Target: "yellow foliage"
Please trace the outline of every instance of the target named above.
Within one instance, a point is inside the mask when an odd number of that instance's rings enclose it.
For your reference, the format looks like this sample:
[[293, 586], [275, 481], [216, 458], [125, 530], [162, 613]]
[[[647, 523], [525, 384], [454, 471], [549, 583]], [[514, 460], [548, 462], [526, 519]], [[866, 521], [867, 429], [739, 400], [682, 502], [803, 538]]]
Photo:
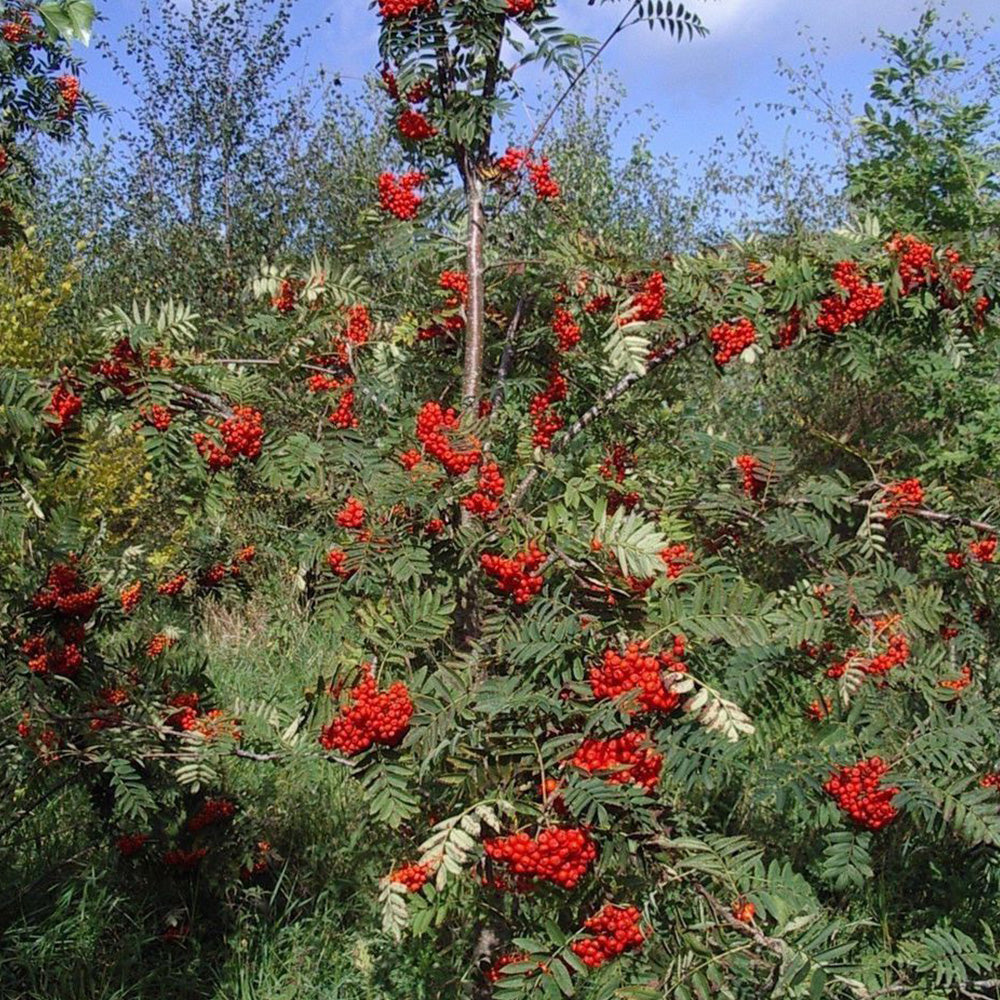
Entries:
[[47, 351], [44, 340], [45, 329], [54, 310], [65, 301], [72, 288], [72, 282], [68, 277], [55, 289], [49, 283], [44, 256], [36, 249], [26, 244], [0, 249], [0, 365], [40, 370], [46, 370], [55, 359]]

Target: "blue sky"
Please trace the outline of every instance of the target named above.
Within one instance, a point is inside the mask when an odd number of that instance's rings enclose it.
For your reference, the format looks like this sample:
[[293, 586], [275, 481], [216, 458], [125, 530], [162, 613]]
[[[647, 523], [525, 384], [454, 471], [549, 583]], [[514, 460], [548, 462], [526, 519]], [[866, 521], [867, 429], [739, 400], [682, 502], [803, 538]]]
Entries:
[[[787, 99], [786, 84], [775, 71], [779, 60], [800, 64], [807, 46], [803, 33], [825, 45], [826, 81], [835, 93], [846, 91], [863, 98], [872, 68], [880, 63], [870, 44], [879, 27], [900, 32], [915, 23], [920, 5], [911, 0], [690, 0], [688, 6], [697, 11], [711, 31], [710, 37], [678, 44], [662, 33], [638, 26], [617, 39], [603, 63], [618, 74], [628, 91], [626, 106], [637, 112], [633, 135], [646, 119], [644, 107], [660, 124], [650, 143], [654, 152], [670, 152], [682, 158], [706, 150], [717, 136], [733, 136], [737, 126], [737, 108]], [[302, 51], [303, 68], [323, 66], [344, 76], [347, 87], [360, 86], [359, 79], [372, 68], [376, 57], [377, 21], [366, 0], [300, 0], [297, 17], [300, 24], [319, 22], [332, 13], [332, 23], [321, 27]], [[603, 37], [620, 15], [618, 4], [588, 6], [585, 0], [559, 0], [555, 8], [568, 28], [593, 37]], [[983, 42], [1000, 44], [1000, 27], [989, 22], [992, 14], [1000, 14], [1000, 0], [937, 0], [936, 6], [946, 18], [966, 14], [982, 29]], [[94, 54], [87, 59], [86, 86], [115, 109], [127, 100], [102, 58]], [[99, 0], [98, 6], [105, 19], [97, 30], [113, 39], [139, 10], [139, 0]], [[790, 125], [760, 110], [753, 116], [765, 142], [773, 147], [802, 139], [788, 131]], [[625, 132], [623, 148], [631, 136]]]

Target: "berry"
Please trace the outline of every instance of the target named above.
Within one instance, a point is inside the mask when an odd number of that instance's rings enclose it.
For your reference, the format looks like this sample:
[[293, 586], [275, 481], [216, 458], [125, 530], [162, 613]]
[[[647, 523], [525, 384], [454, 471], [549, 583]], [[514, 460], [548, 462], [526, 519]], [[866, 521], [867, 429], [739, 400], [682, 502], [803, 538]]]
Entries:
[[633, 783], [652, 793], [658, 783], [664, 758], [646, 745], [649, 738], [647, 732], [636, 730], [628, 730], [620, 736], [606, 740], [586, 738], [570, 760], [572, 765], [589, 773], [610, 772], [606, 778], [609, 784], [622, 784]]
[[890, 801], [900, 790], [896, 787], [885, 788], [880, 785], [882, 779], [889, 771], [888, 767], [878, 756], [859, 761], [853, 765], [845, 766], [832, 773], [822, 788], [836, 801], [839, 808], [848, 814], [856, 824], [868, 830], [877, 831], [894, 820], [898, 814]]
[[734, 918], [742, 923], [748, 924], [753, 922], [755, 915], [755, 907], [754, 903], [743, 899], [736, 899], [730, 908]]
[[280, 280], [278, 292], [271, 298], [272, 305], [279, 313], [288, 314], [294, 310], [298, 302], [298, 297], [305, 283], [300, 279], [284, 278]]
[[659, 552], [659, 556], [666, 566], [666, 574], [669, 579], [676, 579], [695, 564], [695, 554], [683, 544], [676, 544], [665, 548]]
[[453, 293], [448, 299], [445, 304], [447, 308], [457, 308], [467, 301], [469, 289], [469, 278], [464, 272], [450, 271], [446, 270], [440, 273], [438, 283], [440, 288]]
[[146, 833], [136, 833], [138, 834], [123, 835], [116, 840], [116, 846], [122, 857], [129, 858], [134, 856], [140, 852], [150, 838], [150, 835]]
[[759, 459], [749, 454], [744, 454], [736, 457], [733, 462], [734, 466], [742, 472], [742, 485], [745, 496], [751, 499], [756, 499], [767, 483], [766, 479], [757, 473], [762, 465]]
[[536, 0], [506, 0], [507, 4], [507, 14], [514, 17], [534, 12]]
[[397, 124], [398, 130], [402, 138], [415, 142], [425, 141], [437, 135], [437, 130], [422, 112], [407, 107], [400, 115]]
[[499, 501], [503, 496], [505, 489], [505, 481], [497, 463], [491, 462], [481, 465], [477, 491], [462, 500], [462, 506], [471, 513], [481, 517], [487, 517], [493, 515], [499, 508]]
[[67, 384], [60, 382], [53, 390], [49, 403], [45, 408], [45, 412], [53, 416], [56, 420], [49, 425], [55, 434], [61, 434], [82, 410], [82, 398], [76, 395]]
[[418, 11], [431, 12], [435, 9], [435, 0], [379, 0], [379, 11], [382, 18], [386, 20], [392, 20], [406, 18]]
[[191, 872], [197, 867], [207, 854], [207, 847], [190, 850], [174, 849], [164, 853], [162, 859], [165, 864], [183, 872]]
[[595, 698], [616, 698], [627, 693], [637, 692], [638, 711], [672, 712], [680, 703], [680, 696], [669, 690], [664, 683], [664, 673], [687, 673], [687, 668], [681, 658], [686, 650], [683, 636], [675, 636], [673, 648], [654, 656], [647, 653], [648, 643], [632, 642], [622, 654], [611, 648], [605, 650], [601, 663], [590, 666], [588, 681]]
[[347, 563], [348, 558], [347, 553], [338, 548], [334, 547], [328, 553], [326, 557], [327, 564], [334, 574], [343, 579], [350, 577], [356, 571], [352, 568], [348, 568]]
[[177, 575], [173, 578], [161, 584], [157, 588], [157, 593], [163, 596], [176, 596], [182, 591], [188, 579], [186, 574], [182, 573]]
[[533, 838], [523, 831], [510, 836], [485, 839], [483, 844], [486, 855], [495, 862], [506, 866], [513, 874], [529, 880], [547, 881], [566, 890], [573, 889], [597, 857], [597, 848], [586, 829], [572, 827], [549, 827], [542, 830]]
[[431, 401], [424, 404], [416, 419], [416, 436], [423, 445], [426, 453], [440, 462], [449, 474], [459, 476], [465, 474], [482, 460], [480, 441], [470, 434], [460, 448], [456, 448], [459, 417], [452, 408], [445, 409], [437, 402]]
[[957, 693], [968, 687], [972, 682], [972, 670], [969, 664], [964, 664], [961, 668], [959, 677], [952, 679], [946, 679], [939, 681], [939, 687], [946, 689], [951, 690]]
[[414, 708], [408, 690], [402, 681], [395, 682], [384, 692], [379, 691], [369, 663], [363, 667], [359, 683], [350, 691], [348, 701], [342, 706], [338, 717], [322, 730], [319, 741], [326, 750], [335, 749], [349, 756], [356, 755], [375, 744], [391, 747], [397, 746], [408, 731]]
[[621, 325], [634, 322], [651, 322], [661, 319], [664, 315], [664, 303], [666, 291], [663, 273], [655, 272], [646, 281], [641, 291], [634, 296], [629, 306], [619, 320]]
[[533, 428], [532, 445], [543, 450], [550, 448], [554, 435], [565, 425], [562, 416], [550, 411], [555, 402], [565, 401], [567, 394], [567, 383], [556, 365], [549, 372], [547, 388], [533, 397], [529, 407], [529, 413], [532, 418]]
[[148, 657], [153, 658], [157, 657], [177, 643], [176, 640], [164, 633], [158, 633], [152, 637], [147, 645], [146, 653]]
[[504, 975], [504, 971], [506, 967], [512, 964], [529, 961], [531, 956], [527, 953], [515, 952], [498, 957], [485, 972], [485, 977], [488, 982], [497, 984]]
[[882, 509], [886, 519], [890, 520], [909, 510], [920, 506], [924, 500], [924, 493], [920, 480], [916, 478], [911, 478], [906, 480], [886, 485], [882, 502]]
[[389, 881], [402, 885], [411, 893], [419, 892], [427, 882], [432, 872], [430, 866], [426, 864], [412, 863], [395, 870], [389, 875]]
[[378, 191], [382, 210], [404, 221], [415, 219], [423, 199], [413, 191], [427, 178], [421, 172], [409, 172], [398, 178], [392, 172], [383, 172], [378, 179]]
[[574, 321], [571, 313], [562, 308], [556, 308], [551, 325], [556, 336], [559, 350], [567, 353], [581, 341], [581, 328]]
[[552, 178], [550, 162], [546, 156], [539, 161], [528, 161], [527, 165], [529, 180], [539, 201], [552, 200], [558, 199], [561, 194], [561, 190], [557, 182]]
[[546, 555], [532, 539], [525, 551], [517, 554], [511, 558], [499, 554], [483, 553], [480, 557], [480, 565], [484, 572], [495, 579], [497, 588], [501, 593], [512, 595], [515, 603], [521, 605], [528, 603], [540, 592], [544, 584], [544, 578], [535, 572], [545, 563]]
[[575, 954], [590, 968], [597, 968], [626, 951], [641, 948], [645, 939], [645, 935], [640, 925], [641, 917], [639, 910], [633, 906], [621, 906], [606, 904], [597, 914], [586, 920], [583, 926], [590, 936], [574, 942], [571, 947]]
[[123, 589], [120, 596], [123, 613], [127, 615], [132, 613], [141, 601], [143, 590], [143, 585], [141, 581], [137, 581]]
[[993, 563], [997, 546], [997, 538], [991, 535], [987, 538], [971, 542], [969, 546], [970, 553], [975, 560], [981, 563]]
[[886, 251], [898, 258], [897, 270], [902, 283], [902, 294], [906, 295], [918, 288], [938, 279], [939, 271], [933, 259], [934, 249], [932, 245], [920, 241], [912, 235], [902, 236], [897, 235], [885, 245]]
[[19, 45], [30, 35], [32, 28], [30, 14], [26, 11], [21, 13], [19, 21], [6, 21], [0, 25], [0, 37], [10, 45]]
[[821, 331], [833, 334], [864, 319], [868, 314], [881, 308], [884, 302], [884, 292], [881, 287], [864, 281], [856, 264], [849, 261], [840, 261], [833, 267], [833, 281], [848, 293], [846, 300], [841, 294], [834, 294], [821, 300], [821, 310], [817, 320], [817, 325]]
[[821, 700], [817, 699], [811, 702], [806, 712], [806, 718], [811, 721], [819, 722], [828, 716], [832, 709], [832, 702], [828, 697]]
[[946, 555], [946, 561], [949, 567], [954, 570], [959, 570], [963, 568], [965, 564], [965, 555], [959, 551], [949, 551]]
[[347, 325], [344, 332], [345, 338], [351, 343], [357, 346], [362, 346], [368, 342], [373, 332], [373, 322], [367, 308], [363, 305], [357, 304], [347, 309]]
[[612, 450], [606, 452], [599, 470], [602, 477], [620, 484], [625, 480], [628, 470], [636, 465], [636, 455], [623, 444], [615, 444]]
[[236, 807], [231, 801], [224, 799], [207, 799], [199, 811], [188, 820], [187, 827], [190, 832], [196, 833], [208, 826], [223, 822], [231, 818], [235, 813]]
[[362, 502], [358, 498], [351, 496], [347, 500], [344, 506], [337, 516], [336, 520], [338, 525], [345, 528], [352, 529], [359, 529], [363, 525], [365, 517], [365, 508]]
[[60, 108], [57, 112], [57, 118], [64, 120], [71, 118], [74, 112], [80, 96], [80, 88], [79, 81], [73, 74], [65, 74], [56, 78], [55, 82], [59, 95]]
[[739, 356], [745, 349], [756, 342], [756, 330], [752, 322], [746, 318], [740, 318], [735, 324], [725, 323], [718, 324], [710, 331], [710, 339], [715, 348], [714, 359], [717, 365], [725, 365], [735, 357]]

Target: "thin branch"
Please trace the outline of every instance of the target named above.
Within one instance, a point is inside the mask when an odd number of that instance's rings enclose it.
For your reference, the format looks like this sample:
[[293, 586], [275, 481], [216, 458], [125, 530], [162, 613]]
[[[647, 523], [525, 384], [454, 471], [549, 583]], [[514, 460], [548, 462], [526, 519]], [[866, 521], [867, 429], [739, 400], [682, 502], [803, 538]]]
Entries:
[[533, 306], [534, 296], [522, 296], [518, 298], [514, 312], [507, 328], [504, 346], [497, 373], [497, 377], [491, 398], [491, 402], [494, 407], [499, 403], [503, 396], [506, 382], [514, 362], [516, 338], [525, 314]]
[[[303, 759], [300, 755], [294, 755], [289, 752], [281, 752], [259, 753], [240, 748], [232, 750], [232, 755], [238, 758], [261, 763], [276, 763], [296, 758]], [[324, 752], [320, 754], [308, 755], [330, 762], [353, 768], [354, 762], [346, 758]]]
[[[622, 396], [638, 382], [681, 352], [699, 342], [700, 338], [698, 334], [690, 334], [665, 348], [650, 362], [642, 374], [631, 372], [622, 377], [603, 394], [598, 401], [580, 415], [577, 419], [554, 443], [550, 453], [557, 453], [563, 450], [613, 403]], [[511, 509], [517, 507], [541, 472], [541, 465], [535, 464], [527, 473], [512, 495], [508, 505]]]

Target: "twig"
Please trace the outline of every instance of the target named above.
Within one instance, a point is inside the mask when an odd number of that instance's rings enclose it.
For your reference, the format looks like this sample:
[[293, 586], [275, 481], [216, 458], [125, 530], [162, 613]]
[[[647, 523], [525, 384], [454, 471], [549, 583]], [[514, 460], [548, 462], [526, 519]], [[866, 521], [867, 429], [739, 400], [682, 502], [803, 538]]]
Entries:
[[[286, 760], [291, 759], [293, 755], [287, 752], [258, 753], [241, 748], [237, 748], [232, 751], [232, 755], [238, 758], [258, 762], [275, 763]], [[311, 755], [330, 762], [353, 768], [355, 763], [349, 759], [326, 753]]]
[[[622, 377], [603, 394], [598, 401], [580, 415], [553, 445], [550, 453], [557, 453], [563, 450], [613, 403], [630, 389], [634, 385], [681, 352], [697, 343], [700, 339], [698, 334], [689, 334], [663, 349], [654, 360], [650, 361], [642, 374], [631, 372]], [[508, 506], [511, 510], [518, 506], [533, 483], [541, 472], [541, 465], [535, 464], [527, 473], [510, 498]]]
[[491, 398], [492, 405], [496, 406], [503, 396], [506, 382], [509, 376], [514, 361], [516, 340], [523, 317], [533, 304], [534, 296], [520, 296], [517, 301], [514, 312], [507, 328], [503, 350], [497, 373], [497, 378]]

